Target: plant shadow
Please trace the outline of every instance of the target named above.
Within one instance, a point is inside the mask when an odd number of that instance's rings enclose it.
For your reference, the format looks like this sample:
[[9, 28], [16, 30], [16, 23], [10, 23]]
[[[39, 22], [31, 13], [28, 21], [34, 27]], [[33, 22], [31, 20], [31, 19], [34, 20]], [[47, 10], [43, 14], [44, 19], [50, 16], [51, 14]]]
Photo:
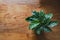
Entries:
[[35, 32], [34, 40], [48, 40], [46, 37], [44, 32], [43, 32], [39, 35], [38, 36]]

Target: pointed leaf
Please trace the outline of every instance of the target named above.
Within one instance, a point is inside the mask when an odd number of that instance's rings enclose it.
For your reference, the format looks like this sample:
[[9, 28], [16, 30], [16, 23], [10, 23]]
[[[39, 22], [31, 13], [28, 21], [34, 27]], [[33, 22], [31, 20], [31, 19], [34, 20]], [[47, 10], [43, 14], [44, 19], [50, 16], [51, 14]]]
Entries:
[[27, 19], [26, 17], [26, 21], [30, 22], [34, 20], [31, 19], [31, 17], [28, 17]]
[[43, 10], [42, 9], [39, 13], [39, 20], [42, 22], [45, 17], [44, 15], [45, 15]]
[[43, 30], [46, 32], [51, 32], [52, 30], [48, 27], [43, 27]]
[[48, 26], [49, 27], [51, 28], [57, 25], [59, 23], [56, 21], [51, 21]]
[[41, 27], [40, 29], [39, 27], [36, 31], [37, 34], [39, 35], [42, 31]]
[[37, 20], [35, 21], [39, 20], [34, 16], [32, 16], [25, 19], [29, 22], [30, 22]]
[[48, 25], [51, 20], [52, 19], [45, 19], [44, 21], [44, 25]]
[[39, 14], [40, 13], [34, 10], [32, 13], [32, 15], [37, 16], [35, 17], [40, 17], [38, 16]]
[[32, 29], [37, 27], [40, 23], [38, 21], [34, 21], [30, 23], [29, 29]]
[[41, 17], [45, 15], [43, 10], [42, 9], [39, 13], [40, 18]]
[[51, 19], [53, 16], [53, 14], [51, 13], [48, 14], [47, 15], [46, 13], [45, 18], [47, 18]]

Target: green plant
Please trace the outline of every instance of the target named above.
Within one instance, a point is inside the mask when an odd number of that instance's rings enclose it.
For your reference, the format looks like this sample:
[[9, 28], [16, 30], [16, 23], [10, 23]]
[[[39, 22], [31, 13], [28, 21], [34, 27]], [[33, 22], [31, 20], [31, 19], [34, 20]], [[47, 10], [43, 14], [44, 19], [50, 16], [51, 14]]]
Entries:
[[43, 10], [39, 11], [41, 12], [34, 11], [32, 12], [32, 16], [31, 16], [25, 19], [30, 23], [29, 28], [29, 29], [33, 30], [38, 34], [39, 34], [43, 31], [47, 32], [51, 32], [52, 30], [50, 29], [58, 24], [58, 22], [57, 21], [53, 21], [50, 19], [54, 16], [53, 15], [52, 13], [45, 14]]

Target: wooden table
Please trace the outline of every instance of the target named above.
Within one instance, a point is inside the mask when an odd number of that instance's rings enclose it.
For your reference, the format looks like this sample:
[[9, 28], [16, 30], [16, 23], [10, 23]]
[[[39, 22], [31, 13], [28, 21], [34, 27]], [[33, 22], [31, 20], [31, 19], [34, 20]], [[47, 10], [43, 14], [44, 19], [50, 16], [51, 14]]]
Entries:
[[[54, 14], [53, 20], [58, 20], [60, 22], [60, 14], [59, 14], [60, 13], [60, 8], [59, 5], [57, 5], [58, 4], [57, 1], [55, 5], [52, 3], [53, 2], [55, 3], [54, 1], [47, 1], [48, 3], [46, 4], [46, 1], [45, 2], [42, 1], [41, 3], [41, 7], [39, 3], [39, 0], [36, 1], [36, 0], [35, 1], [32, 1], [32, 0], [24, 0], [22, 1], [23, 3], [21, 3], [21, 0], [20, 0], [20, 3], [19, 0], [16, 1], [13, 0], [13, 1], [12, 0], [9, 0], [9, 1], [7, 0], [7, 1], [2, 0], [0, 1], [0, 40], [60, 40], [60, 27], [59, 27], [60, 25], [57, 26], [58, 26], [52, 29], [53, 31], [49, 33], [44, 33], [38, 36], [34, 34], [35, 33], [28, 29], [29, 23], [24, 19], [27, 18], [28, 16], [31, 16], [32, 10], [37, 10], [38, 12], [39, 10], [43, 9], [47, 14], [48, 12], [52, 12]], [[49, 6], [49, 2], [51, 3]], [[11, 1], [13, 2], [11, 3]], [[40, 8], [39, 8], [40, 7]], [[60, 24], [60, 23], [59, 24]]]

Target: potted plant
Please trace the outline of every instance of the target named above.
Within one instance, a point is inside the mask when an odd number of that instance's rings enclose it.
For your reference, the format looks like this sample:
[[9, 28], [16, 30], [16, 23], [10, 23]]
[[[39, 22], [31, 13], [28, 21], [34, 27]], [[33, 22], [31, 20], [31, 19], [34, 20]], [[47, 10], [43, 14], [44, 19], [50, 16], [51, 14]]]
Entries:
[[59, 23], [57, 21], [53, 21], [50, 19], [54, 16], [53, 15], [52, 13], [45, 14], [43, 10], [42, 10], [39, 12], [38, 12], [34, 10], [32, 13], [32, 16], [26, 18], [26, 22], [27, 20], [30, 24], [29, 25], [29, 29], [34, 31], [35, 33], [39, 35], [43, 32], [51, 32], [52, 30], [50, 29], [54, 27]]

